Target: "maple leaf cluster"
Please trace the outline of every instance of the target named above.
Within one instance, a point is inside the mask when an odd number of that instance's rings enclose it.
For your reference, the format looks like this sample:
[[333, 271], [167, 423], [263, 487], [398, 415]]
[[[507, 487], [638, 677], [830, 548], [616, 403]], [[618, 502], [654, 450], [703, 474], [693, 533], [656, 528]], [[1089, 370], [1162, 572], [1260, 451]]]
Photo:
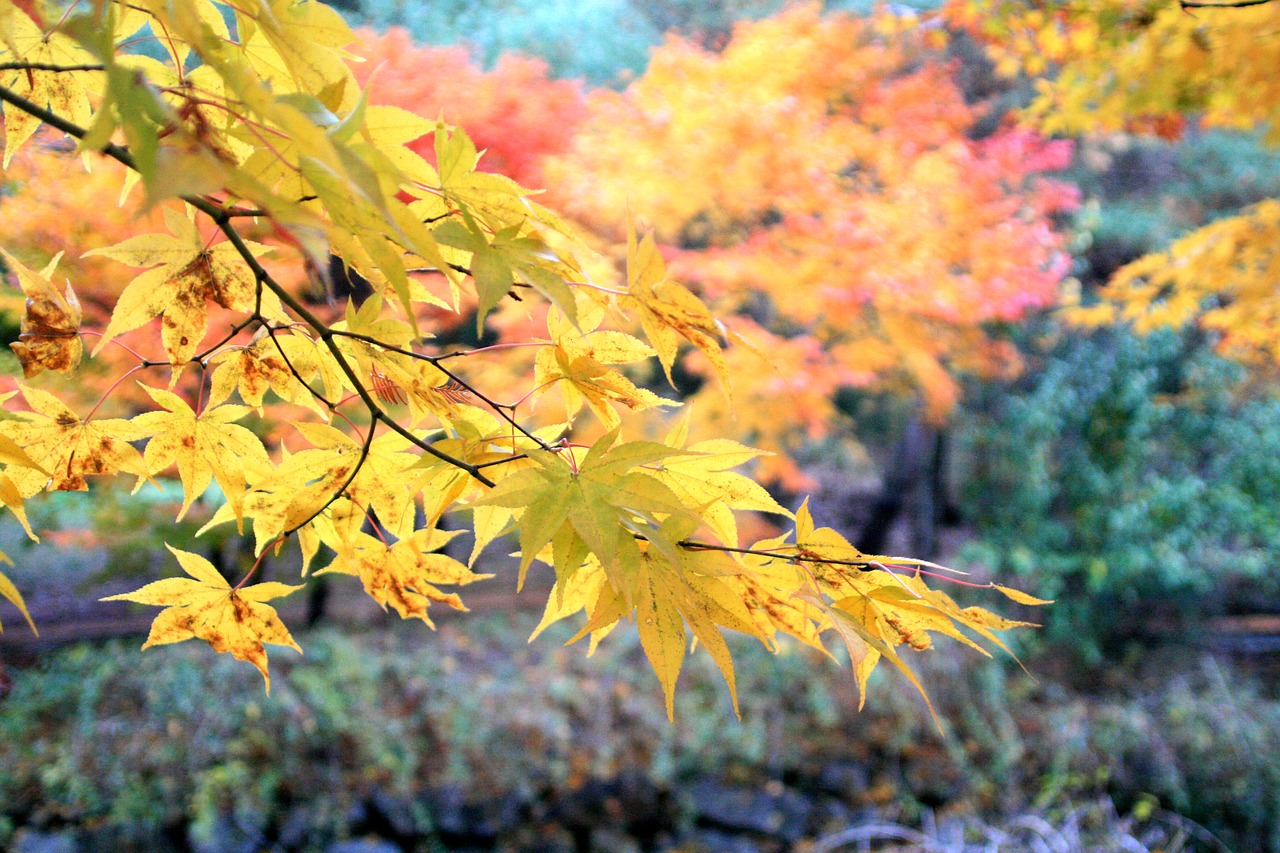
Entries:
[[[701, 296], [672, 279], [654, 238], [629, 230], [616, 288], [596, 282], [589, 270], [601, 266], [568, 224], [509, 176], [479, 170], [480, 153], [464, 129], [369, 99], [346, 60], [355, 36], [336, 13], [313, 0], [243, 0], [237, 3], [102, 2], [83, 9], [0, 1], [0, 78], [6, 165], [38, 141], [38, 126], [77, 141], [78, 153], [128, 167], [111, 199], [136, 193], [150, 217], [121, 240], [83, 252], [88, 261], [109, 260], [132, 271], [104, 318], [92, 324], [54, 258], [42, 266], [3, 256], [26, 301], [16, 353], [25, 377], [4, 399], [10, 416], [0, 421], [0, 500], [26, 527], [25, 502], [43, 491], [89, 491], [96, 477], [131, 477], [136, 487], [175, 471], [184, 494], [179, 519], [203, 496], [221, 502], [205, 529], [226, 523], [253, 537], [259, 558], [296, 541], [301, 557], [301, 583], [252, 582], [257, 564], [233, 583], [196, 554], [172, 551], [186, 576], [160, 580], [112, 599], [161, 607], [146, 646], [198, 638], [259, 668], [269, 688], [266, 645], [299, 647], [271, 605], [321, 573], [350, 574], [379, 605], [431, 625], [431, 605], [466, 610], [454, 588], [490, 577], [475, 570], [485, 551], [509, 533], [519, 541], [521, 582], [537, 560], [556, 574], [543, 625], [582, 612], [593, 644], [624, 619], [634, 621], [673, 715], [675, 685], [692, 636], [713, 656], [733, 691], [734, 671], [722, 630], [740, 631], [774, 648], [783, 634], [820, 647], [831, 630], [849, 647], [860, 690], [880, 658], [906, 670], [897, 648], [928, 649], [931, 633], [1001, 644], [990, 632], [1022, 624], [958, 603], [924, 584], [948, 571], [920, 561], [862, 554], [832, 530], [814, 528], [806, 505], [795, 515], [795, 532], [754, 543], [739, 540], [738, 511], [793, 516], [738, 469], [763, 452], [723, 438], [691, 439], [688, 417], [667, 426], [662, 440], [624, 439], [623, 429], [654, 431], [653, 415], [678, 403], [639, 383], [629, 368], [653, 358], [669, 375], [682, 350], [696, 351], [730, 395], [732, 339]], [[480, 331], [489, 315], [511, 304], [538, 303], [542, 332], [527, 341], [461, 349], [433, 339], [433, 316], [471, 312]], [[270, 261], [284, 254], [326, 287], [331, 253], [372, 291], [330, 316], [300, 299]], [[48, 374], [77, 375], [109, 353], [126, 360], [96, 403], [62, 395]], [[482, 382], [493, 350], [524, 355], [524, 396], [504, 403]], [[440, 552], [457, 533], [438, 529], [446, 511], [469, 518], [474, 546], [466, 563]], [[528, 417], [534, 399], [555, 389], [564, 403], [564, 421], [542, 426]], [[99, 408], [127, 385], [137, 388], [130, 405], [106, 418]], [[163, 59], [126, 52], [140, 38], [152, 38]], [[26, 612], [16, 587], [0, 576], [0, 594]], [[287, 441], [262, 439], [275, 420], [289, 424]], [[1021, 593], [986, 584], [1022, 604], [1040, 602]], [[630, 314], [642, 338], [616, 326]]]

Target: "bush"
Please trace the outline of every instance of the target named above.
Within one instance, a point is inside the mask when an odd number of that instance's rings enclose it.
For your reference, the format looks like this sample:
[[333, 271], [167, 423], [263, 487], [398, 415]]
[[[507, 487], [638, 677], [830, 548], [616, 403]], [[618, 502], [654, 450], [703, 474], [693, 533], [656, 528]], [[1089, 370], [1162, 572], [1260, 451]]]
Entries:
[[[73, 647], [47, 656], [40, 669], [19, 670], [0, 723], [0, 828], [94, 827], [113, 836], [119, 849], [154, 849], [165, 836], [183, 848], [238, 836], [251, 848], [322, 849], [337, 838], [379, 831], [367, 816], [373, 804], [395, 818], [400, 834], [420, 840], [438, 834], [446, 802], [526, 804], [503, 825], [504, 843], [533, 845], [552, 819], [547, 809], [600, 781], [630, 776], [674, 792], [699, 779], [776, 791], [780, 783], [828, 809], [828, 818], [810, 821], [811, 832], [832, 832], [876, 816], [927, 827], [932, 811], [1011, 827], [1031, 812], [1055, 820], [1103, 796], [1141, 817], [1156, 805], [1181, 812], [1240, 849], [1280, 849], [1280, 776], [1268, 745], [1280, 741], [1280, 703], [1211, 660], [1188, 667], [1185, 656], [1146, 662], [1144, 677], [1117, 671], [1121, 691], [1087, 697], [1047, 679], [1039, 684], [1012, 667], [955, 648], [928, 657], [921, 668], [944, 722], [944, 734], [891, 672], [875, 675], [875, 708], [859, 714], [851, 677], [816, 673], [810, 651], [794, 648], [776, 657], [746, 643], [740, 648], [743, 721], [726, 723], [727, 701], [709, 658], [694, 654], [678, 697], [682, 726], [671, 728], [633, 632], [615, 631], [589, 663], [576, 650], [523, 642], [534, 621], [526, 615], [470, 616], [466, 633], [446, 622], [428, 646], [410, 626], [375, 635], [319, 631], [306, 638], [306, 658], [283, 658], [272, 695], [264, 699], [251, 671], [195, 647], [172, 646], [138, 658], [130, 643]], [[694, 804], [673, 806], [677, 831], [690, 831]]]
[[1118, 267], [1142, 255], [1160, 250], [1184, 233], [1260, 200], [1280, 195], [1280, 153], [1265, 146], [1257, 134], [1199, 131], [1177, 142], [1122, 136], [1094, 138], [1083, 143], [1078, 165], [1068, 175], [1093, 202], [1076, 222], [1084, 234], [1081, 274], [1087, 279], [1104, 280]]
[[960, 430], [964, 511], [976, 524], [980, 541], [969, 547], [967, 558], [989, 564], [999, 575], [1028, 577], [1027, 587], [1060, 602], [1046, 611], [1049, 639], [1070, 642], [1092, 656], [1114, 641], [1155, 629], [1172, 632], [1183, 620], [1221, 611], [1241, 585], [1259, 585], [1264, 595], [1276, 592], [1276, 582], [1267, 579], [1280, 534], [1280, 402], [1271, 390], [1248, 383], [1244, 369], [1215, 355], [1207, 343], [1191, 334], [1164, 332], [1142, 338], [1119, 328], [1088, 333], [1049, 326], [1031, 340], [1053, 340], [1036, 348], [1036, 364], [1013, 389], [989, 385], [974, 388]]

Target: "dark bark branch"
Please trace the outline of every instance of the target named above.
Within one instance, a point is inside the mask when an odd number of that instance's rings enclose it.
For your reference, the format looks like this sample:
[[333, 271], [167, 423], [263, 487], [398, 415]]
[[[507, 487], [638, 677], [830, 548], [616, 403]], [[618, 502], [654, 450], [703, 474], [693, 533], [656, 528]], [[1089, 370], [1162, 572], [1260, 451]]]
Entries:
[[1190, 9], [1235, 8], [1241, 8], [1264, 5], [1273, 1], [1271, 0], [1231, 0], [1231, 2], [1204, 2], [1201, 0], [1180, 0], [1180, 7], [1185, 10]]
[[47, 63], [8, 62], [0, 64], [0, 71], [42, 71], [62, 73], [93, 71], [104, 71], [105, 67], [100, 64], [62, 65]]

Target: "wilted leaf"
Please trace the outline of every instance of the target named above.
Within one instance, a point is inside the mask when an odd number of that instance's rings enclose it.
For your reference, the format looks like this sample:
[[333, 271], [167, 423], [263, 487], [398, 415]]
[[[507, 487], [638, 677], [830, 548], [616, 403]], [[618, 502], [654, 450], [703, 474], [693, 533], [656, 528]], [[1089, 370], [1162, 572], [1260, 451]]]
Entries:
[[83, 352], [83, 345], [80, 337], [81, 307], [69, 283], [64, 286], [57, 285], [50, 279], [63, 253], [58, 253], [43, 270], [36, 274], [7, 252], [0, 250], [7, 266], [16, 273], [26, 299], [19, 340], [9, 345], [21, 362], [25, 378], [32, 378], [47, 369], [64, 373], [73, 372], [79, 365]]

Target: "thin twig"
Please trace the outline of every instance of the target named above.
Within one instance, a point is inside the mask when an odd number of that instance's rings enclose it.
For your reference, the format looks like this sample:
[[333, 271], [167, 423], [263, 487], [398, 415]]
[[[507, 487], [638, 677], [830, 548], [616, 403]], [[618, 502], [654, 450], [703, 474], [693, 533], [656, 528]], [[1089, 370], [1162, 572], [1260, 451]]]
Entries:
[[1273, 1], [1271, 0], [1232, 0], [1232, 2], [1203, 2], [1200, 0], [1180, 0], [1180, 7], [1185, 10], [1190, 9], [1233, 8], [1241, 8], [1264, 5]]
[[464, 389], [490, 408], [501, 418], [527, 438], [537, 444], [541, 449], [551, 451], [551, 447], [519, 423], [514, 416], [514, 406], [507, 406], [492, 400], [456, 373], [439, 363], [444, 359], [456, 355], [434, 356], [393, 346], [371, 336], [345, 330], [330, 330], [331, 334], [378, 346], [385, 351], [429, 363], [451, 380], [461, 385]]
[[0, 64], [0, 71], [42, 71], [60, 73], [68, 73], [92, 71], [105, 71], [105, 66], [98, 64], [62, 65], [51, 63], [6, 62]]

